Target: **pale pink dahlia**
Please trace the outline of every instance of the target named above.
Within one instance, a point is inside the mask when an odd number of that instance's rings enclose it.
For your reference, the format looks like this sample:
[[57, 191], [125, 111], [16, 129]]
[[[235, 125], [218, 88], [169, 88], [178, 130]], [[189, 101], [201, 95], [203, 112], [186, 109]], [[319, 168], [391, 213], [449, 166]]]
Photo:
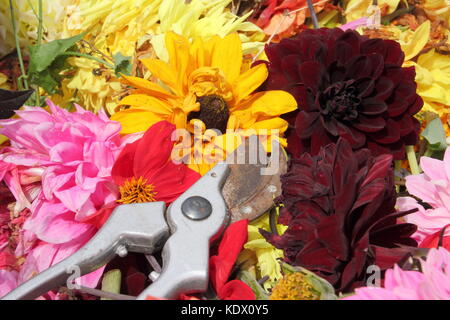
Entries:
[[[11, 146], [0, 150], [0, 170], [3, 165], [3, 179], [20, 205], [20, 209], [26, 207], [30, 209], [30, 216], [23, 222], [23, 229], [31, 233], [36, 237], [32, 249], [26, 253], [26, 258], [16, 276], [17, 285], [75, 252], [93, 236], [97, 229], [93, 225], [83, 222], [105, 205], [116, 200], [118, 195], [118, 190], [111, 177], [111, 169], [124, 144], [119, 134], [121, 127], [119, 123], [111, 121], [102, 110], [96, 115], [77, 106], [75, 112], [69, 112], [48, 101], [49, 111], [38, 107], [25, 107], [16, 113], [19, 118], [0, 120], [0, 134], [7, 136], [11, 142]], [[83, 284], [95, 286], [101, 274], [101, 270], [92, 275], [85, 276]], [[12, 273], [7, 276], [12, 279]], [[8, 284], [14, 283], [11, 279]]]
[[[447, 225], [450, 224], [450, 148], [447, 148], [443, 161], [427, 157], [422, 157], [419, 163], [424, 173], [417, 175], [411, 175], [406, 177], [406, 187], [409, 193], [431, 206], [431, 209], [426, 209], [412, 197], [400, 197], [397, 201], [397, 205], [401, 211], [418, 207], [418, 211], [405, 217], [408, 222], [418, 225], [418, 231], [412, 236], [420, 243], [426, 238], [438, 232]], [[450, 236], [450, 228], [447, 228], [444, 236]]]
[[395, 267], [386, 271], [384, 283], [384, 287], [363, 287], [355, 290], [355, 294], [343, 299], [348, 300], [450, 300], [450, 252], [443, 248], [431, 249], [428, 254], [426, 261], [421, 262], [422, 272], [416, 271], [406, 271], [395, 265]]

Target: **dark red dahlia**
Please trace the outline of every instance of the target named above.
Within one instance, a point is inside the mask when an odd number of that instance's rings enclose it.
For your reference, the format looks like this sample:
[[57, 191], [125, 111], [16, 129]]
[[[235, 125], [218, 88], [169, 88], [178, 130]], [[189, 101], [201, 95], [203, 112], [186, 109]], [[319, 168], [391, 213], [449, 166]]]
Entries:
[[261, 231], [268, 241], [284, 252], [286, 262], [304, 267], [326, 279], [340, 292], [346, 292], [365, 284], [365, 279], [373, 273], [367, 273], [367, 266], [375, 264], [382, 270], [390, 268], [407, 254], [412, 247], [416, 247], [417, 243], [410, 237], [416, 230], [416, 225], [405, 223], [398, 223], [397, 219], [411, 212], [396, 212], [394, 208], [396, 197], [395, 188], [393, 182], [392, 155], [382, 155], [374, 158], [368, 149], [353, 151], [347, 140], [341, 139], [335, 144], [330, 144], [321, 149], [315, 157], [306, 152], [298, 158], [292, 160], [288, 173], [282, 177], [283, 194], [281, 200], [285, 204], [280, 213], [279, 222], [288, 226], [286, 232], [281, 236]]
[[316, 155], [322, 147], [343, 137], [351, 143], [353, 149], [368, 148], [376, 155], [390, 153], [397, 159], [403, 159], [405, 155], [405, 145], [414, 145], [418, 140], [419, 122], [413, 117], [422, 107], [424, 101], [416, 94], [415, 71], [413, 67], [403, 68], [404, 55], [398, 43], [392, 40], [370, 39], [351, 30], [345, 32], [338, 28], [332, 29], [323, 28], [315, 30], [308, 29], [291, 39], [284, 39], [279, 43], [274, 43], [267, 46], [269, 76], [264, 89], [280, 89], [288, 91], [296, 98], [299, 108], [290, 120], [293, 127], [288, 134], [288, 149], [296, 158], [305, 151]]

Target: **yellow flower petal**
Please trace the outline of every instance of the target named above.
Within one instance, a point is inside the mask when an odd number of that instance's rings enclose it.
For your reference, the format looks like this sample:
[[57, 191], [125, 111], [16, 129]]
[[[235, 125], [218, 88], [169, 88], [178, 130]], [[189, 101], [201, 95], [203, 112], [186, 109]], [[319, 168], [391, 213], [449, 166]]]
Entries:
[[132, 133], [145, 131], [152, 125], [157, 122], [166, 119], [151, 112], [138, 109], [129, 109], [118, 112], [111, 116], [111, 120], [120, 122], [122, 126], [121, 134], [128, 134]]
[[262, 129], [266, 129], [270, 134], [270, 130], [279, 130], [280, 134], [286, 131], [288, 127], [288, 122], [281, 118], [277, 117], [275, 118], [274, 118], [258, 121], [253, 124], [251, 128], [256, 130], [257, 132]]
[[427, 20], [419, 26], [414, 33], [411, 39], [405, 44], [401, 46], [405, 54], [405, 60], [409, 60], [413, 58], [424, 48], [428, 41], [430, 36], [431, 24], [429, 20]]
[[166, 103], [162, 100], [148, 95], [142, 94], [131, 94], [131, 95], [124, 97], [120, 102], [121, 105], [128, 105], [132, 106], [159, 114], [166, 115], [170, 115], [173, 111], [170, 105]]
[[239, 76], [234, 86], [234, 90], [236, 102], [238, 103], [249, 95], [255, 90], [266, 80], [268, 75], [268, 71], [266, 65], [262, 63], [250, 69]]
[[130, 85], [145, 91], [152, 95], [163, 98], [175, 98], [174, 96], [155, 83], [149, 81], [138, 77], [128, 76], [122, 75], [122, 81]]
[[293, 111], [298, 107], [296, 101], [292, 95], [284, 91], [280, 90], [274, 90], [268, 91], [260, 92], [253, 94], [248, 102], [251, 106], [251, 112], [255, 115], [276, 116]]
[[160, 80], [174, 91], [175, 94], [179, 95], [183, 94], [181, 85], [176, 81], [179, 73], [170, 65], [158, 59], [152, 59], [148, 58], [146, 59], [142, 59], [140, 60], [144, 65], [152, 74], [154, 76]]
[[169, 62], [172, 67], [176, 70], [177, 74], [177, 83], [184, 85], [186, 85], [187, 78], [186, 80], [187, 69], [189, 68], [190, 60], [189, 49], [190, 45], [188, 39], [173, 32], [168, 32], [166, 35], [166, 45], [169, 57]]
[[241, 70], [242, 60], [242, 51], [241, 42], [239, 37], [237, 33], [233, 33], [220, 40], [216, 41], [212, 55], [211, 67], [216, 67], [222, 70], [226, 76], [227, 80], [232, 84], [237, 79], [239, 75]]

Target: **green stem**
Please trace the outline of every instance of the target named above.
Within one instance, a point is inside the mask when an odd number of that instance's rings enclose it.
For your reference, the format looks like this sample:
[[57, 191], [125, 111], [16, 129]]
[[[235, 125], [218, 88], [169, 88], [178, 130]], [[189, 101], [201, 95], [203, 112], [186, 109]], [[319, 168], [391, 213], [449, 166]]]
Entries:
[[[395, 171], [400, 172], [401, 168], [401, 162], [402, 164], [401, 160], [395, 160], [394, 163], [394, 167]], [[395, 186], [397, 194], [399, 191], [400, 193], [400, 187], [401, 186], [397, 185]], [[396, 176], [395, 176], [394, 180], [400, 180], [400, 178]]]
[[[37, 41], [37, 45], [40, 46], [42, 41], [43, 31], [43, 19], [42, 0], [39, 0], [38, 3], [38, 28]], [[40, 106], [40, 89], [38, 84], [36, 87], [35, 93], [36, 101], [36, 106]]]
[[88, 54], [77, 52], [71, 51], [67, 51], [65, 52], [60, 54], [60, 55], [75, 56], [87, 58], [98, 62], [112, 69], [114, 69], [114, 65], [111, 64], [102, 59], [96, 57]]
[[433, 155], [434, 151], [429, 148], [427, 148], [424, 154], [422, 155], [426, 157], [431, 157]]
[[12, 0], [9, 0], [10, 12], [13, 30], [18, 58], [21, 71], [21, 79], [23, 79], [23, 86], [22, 88], [22, 83], [18, 82], [19, 88], [20, 89], [29, 89], [29, 87], [27, 79], [27, 75], [25, 71], [25, 68], [21, 51], [17, 30], [14, 11]]
[[410, 166], [411, 172], [413, 175], [417, 175], [420, 174], [421, 171], [419, 166], [417, 160], [414, 148], [414, 146], [410, 145], [408, 146], [406, 146], [406, 148], [407, 158]]
[[39, 46], [41, 44], [43, 32], [43, 21], [42, 4], [42, 0], [39, 0], [38, 5], [38, 28], [37, 41], [37, 45]]

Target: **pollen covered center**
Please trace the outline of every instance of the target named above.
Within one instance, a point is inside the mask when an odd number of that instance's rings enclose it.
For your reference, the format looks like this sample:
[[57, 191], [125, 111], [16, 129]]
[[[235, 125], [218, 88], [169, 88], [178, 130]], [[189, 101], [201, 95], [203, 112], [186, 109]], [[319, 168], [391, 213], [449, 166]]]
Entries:
[[272, 300], [319, 300], [320, 295], [306, 279], [304, 275], [299, 272], [295, 272], [284, 276], [273, 289], [270, 298]]
[[148, 184], [146, 179], [142, 177], [138, 179], [134, 177], [126, 181], [119, 189], [121, 196], [119, 200], [116, 202], [124, 204], [137, 203], [152, 202], [156, 201], [156, 197], [157, 193], [154, 186], [152, 184]]
[[221, 133], [225, 133], [227, 126], [228, 120], [230, 115], [229, 108], [225, 100], [221, 96], [212, 94], [196, 98], [200, 105], [200, 110], [195, 112], [191, 112], [188, 117], [188, 120], [194, 119], [198, 119], [202, 121], [205, 125], [207, 129], [218, 129]]

